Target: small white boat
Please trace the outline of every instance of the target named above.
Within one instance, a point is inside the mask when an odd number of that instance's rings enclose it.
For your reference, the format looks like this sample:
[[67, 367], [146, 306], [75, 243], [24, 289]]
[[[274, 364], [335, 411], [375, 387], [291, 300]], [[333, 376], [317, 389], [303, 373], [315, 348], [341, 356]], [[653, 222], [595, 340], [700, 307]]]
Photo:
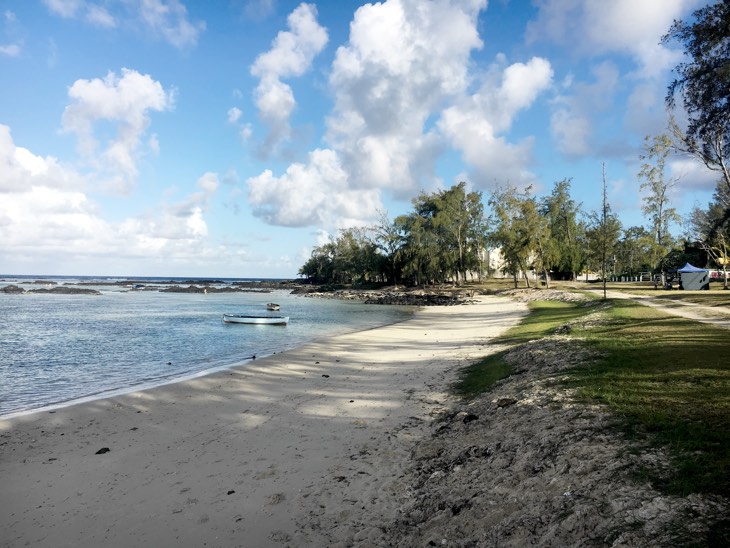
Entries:
[[280, 309], [280, 305], [275, 303], [267, 303], [266, 308], [267, 306], [267, 310], [274, 311], [279, 311]]
[[289, 316], [257, 316], [249, 315], [223, 314], [223, 321], [226, 323], [250, 324], [273, 325], [287, 325], [289, 320]]

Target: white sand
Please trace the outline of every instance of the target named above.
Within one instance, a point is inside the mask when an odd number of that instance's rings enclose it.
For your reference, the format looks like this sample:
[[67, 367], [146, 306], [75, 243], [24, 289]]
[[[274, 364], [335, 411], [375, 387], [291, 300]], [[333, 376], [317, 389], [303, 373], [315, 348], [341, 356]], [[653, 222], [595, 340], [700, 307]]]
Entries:
[[[367, 515], [394, 515], [400, 502], [384, 494], [383, 484], [388, 482], [390, 494], [414, 442], [447, 399], [446, 391], [458, 368], [495, 350], [488, 341], [519, 320], [525, 306], [506, 299], [484, 298], [476, 305], [424, 308], [412, 319], [399, 324], [332, 338], [209, 376], [131, 394], [0, 421], [0, 546], [320, 546], [324, 539], [317, 534], [317, 523], [360, 511], [365, 522], [342, 532], [342, 544], [349, 538], [367, 546]], [[110, 452], [94, 454], [104, 447]]]

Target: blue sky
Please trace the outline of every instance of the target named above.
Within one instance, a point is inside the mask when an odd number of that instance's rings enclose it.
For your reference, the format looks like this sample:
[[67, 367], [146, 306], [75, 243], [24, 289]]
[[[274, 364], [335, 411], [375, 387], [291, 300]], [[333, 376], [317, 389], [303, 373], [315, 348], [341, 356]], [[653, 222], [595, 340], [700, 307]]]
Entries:
[[[465, 181], [486, 198], [495, 185], [531, 186], [538, 197], [548, 194], [556, 181], [572, 177], [573, 197], [588, 211], [600, 208], [604, 161], [611, 205], [626, 227], [643, 224], [638, 174], [644, 136], [666, 131], [664, 99], [672, 68], [683, 58], [678, 46], [659, 44], [674, 19], [683, 19], [706, 3], [694, 0], [388, 0], [378, 3], [344, 0], [305, 3], [276, 0], [5, 0], [0, 5], [0, 274], [121, 275], [293, 278], [314, 247], [342, 228], [371, 224], [386, 212], [390, 218], [410, 210], [412, 197]], [[672, 158], [667, 176], [676, 180], [671, 203], [683, 214], [696, 205], [706, 205], [715, 186], [712, 174], [686, 158]]]

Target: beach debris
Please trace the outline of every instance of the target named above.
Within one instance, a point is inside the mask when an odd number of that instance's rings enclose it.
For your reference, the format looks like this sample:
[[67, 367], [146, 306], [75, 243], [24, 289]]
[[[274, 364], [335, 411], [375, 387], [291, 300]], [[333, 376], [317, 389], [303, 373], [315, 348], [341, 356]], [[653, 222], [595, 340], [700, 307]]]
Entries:
[[105, 454], [111, 451], [110, 450], [108, 447], [104, 447], [100, 449], [94, 454], [98, 455]]
[[286, 494], [284, 493], [275, 493], [269, 497], [268, 504], [271, 505], [276, 505], [286, 500]]
[[227, 495], [230, 495], [235, 494], [235, 490], [228, 490], [227, 493]]
[[282, 543], [282, 544], [291, 542], [291, 536], [285, 532], [280, 530], [272, 532], [269, 536], [269, 539], [275, 542]]
[[322, 374], [322, 377], [327, 378], [328, 378], [331, 376], [327, 374]]

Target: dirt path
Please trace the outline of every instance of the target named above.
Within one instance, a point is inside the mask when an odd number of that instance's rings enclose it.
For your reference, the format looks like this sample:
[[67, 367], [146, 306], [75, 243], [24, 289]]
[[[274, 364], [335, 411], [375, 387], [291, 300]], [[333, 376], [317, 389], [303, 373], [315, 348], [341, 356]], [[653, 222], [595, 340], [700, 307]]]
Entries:
[[[607, 297], [615, 299], [629, 299], [651, 307], [666, 313], [714, 325], [725, 328], [730, 329], [730, 307], [713, 307], [700, 305], [693, 303], [662, 299], [645, 295], [638, 295], [612, 290], [607, 291]], [[603, 291], [590, 289], [589, 292], [601, 296], [603, 295]]]

